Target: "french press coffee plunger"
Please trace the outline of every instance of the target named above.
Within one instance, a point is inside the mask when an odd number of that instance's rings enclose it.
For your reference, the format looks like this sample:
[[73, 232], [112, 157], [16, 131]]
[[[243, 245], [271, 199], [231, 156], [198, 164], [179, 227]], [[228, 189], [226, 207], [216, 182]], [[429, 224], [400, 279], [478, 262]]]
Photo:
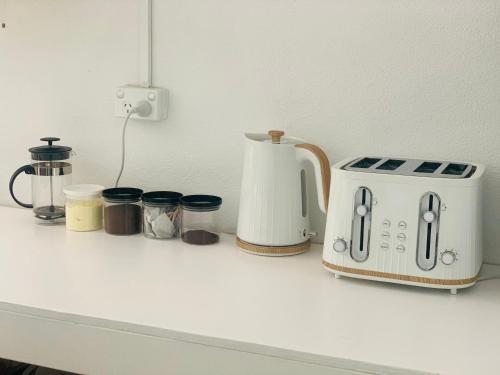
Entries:
[[[65, 197], [63, 191], [64, 187], [71, 184], [72, 172], [72, 166], [69, 160], [72, 154], [72, 148], [67, 146], [53, 145], [53, 142], [59, 141], [59, 138], [47, 137], [40, 140], [49, 144], [30, 148], [32, 162], [17, 169], [11, 177], [9, 185], [10, 194], [16, 203], [25, 208], [32, 208], [36, 217], [46, 223], [56, 223], [64, 221], [65, 213]], [[33, 204], [27, 204], [18, 200], [14, 194], [13, 189], [14, 182], [17, 176], [23, 172], [31, 176], [31, 183]]]

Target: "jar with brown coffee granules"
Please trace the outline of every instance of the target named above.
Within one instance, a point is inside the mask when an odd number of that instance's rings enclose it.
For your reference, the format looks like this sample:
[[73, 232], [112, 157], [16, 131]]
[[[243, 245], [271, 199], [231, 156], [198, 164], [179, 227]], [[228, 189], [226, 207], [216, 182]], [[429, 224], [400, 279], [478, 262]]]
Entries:
[[181, 230], [181, 236], [183, 241], [190, 244], [201, 245], [206, 245], [215, 243], [219, 241], [219, 233], [217, 215], [223, 200], [219, 197], [210, 195], [192, 195], [185, 196], [180, 199], [182, 211]]
[[108, 234], [119, 235], [131, 235], [141, 233], [142, 229], [142, 219], [141, 198], [143, 190], [135, 188], [111, 188], [104, 190], [102, 194], [104, 199], [104, 229]]

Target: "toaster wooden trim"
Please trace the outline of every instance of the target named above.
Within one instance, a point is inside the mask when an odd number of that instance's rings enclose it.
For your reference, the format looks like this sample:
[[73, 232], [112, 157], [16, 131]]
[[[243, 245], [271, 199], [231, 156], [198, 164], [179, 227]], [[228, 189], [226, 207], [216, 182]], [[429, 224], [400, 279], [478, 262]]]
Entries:
[[310, 239], [305, 242], [297, 245], [285, 246], [262, 246], [249, 243], [240, 239], [241, 238], [236, 237], [236, 244], [241, 248], [248, 251], [261, 254], [274, 254], [279, 255], [294, 254], [303, 252], [307, 251], [310, 247]]
[[376, 277], [420, 283], [440, 285], [465, 285], [473, 283], [478, 280], [479, 274], [471, 278], [454, 280], [450, 279], [440, 279], [424, 277], [404, 275], [390, 273], [377, 271], [366, 270], [347, 267], [334, 265], [323, 260], [323, 265], [330, 269], [342, 272], [356, 274], [365, 276]]

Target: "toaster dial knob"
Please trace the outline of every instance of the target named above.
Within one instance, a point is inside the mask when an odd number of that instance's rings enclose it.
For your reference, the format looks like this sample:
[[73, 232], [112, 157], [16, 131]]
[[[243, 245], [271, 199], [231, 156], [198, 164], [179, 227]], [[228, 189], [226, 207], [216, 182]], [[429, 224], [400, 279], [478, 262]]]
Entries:
[[358, 207], [357, 205], [356, 211], [359, 216], [366, 216], [368, 212], [368, 208], [364, 205], [359, 205]]
[[333, 248], [336, 252], [344, 252], [347, 248], [347, 244], [345, 240], [343, 239], [337, 239], [334, 241]]
[[453, 251], [445, 250], [441, 255], [441, 259], [442, 263], [446, 265], [450, 265], [454, 263], [456, 260], [456, 255]]
[[435, 220], [436, 216], [433, 211], [428, 211], [423, 214], [423, 220], [428, 223], [431, 223]]

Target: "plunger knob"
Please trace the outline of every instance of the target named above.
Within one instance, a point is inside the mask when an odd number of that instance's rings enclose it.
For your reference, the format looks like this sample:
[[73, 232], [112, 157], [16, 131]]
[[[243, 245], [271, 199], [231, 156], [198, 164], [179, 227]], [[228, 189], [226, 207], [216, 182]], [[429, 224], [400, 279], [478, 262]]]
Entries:
[[53, 142], [60, 141], [60, 138], [54, 137], [45, 137], [40, 139], [41, 141], [48, 142], [48, 145], [51, 147]]

